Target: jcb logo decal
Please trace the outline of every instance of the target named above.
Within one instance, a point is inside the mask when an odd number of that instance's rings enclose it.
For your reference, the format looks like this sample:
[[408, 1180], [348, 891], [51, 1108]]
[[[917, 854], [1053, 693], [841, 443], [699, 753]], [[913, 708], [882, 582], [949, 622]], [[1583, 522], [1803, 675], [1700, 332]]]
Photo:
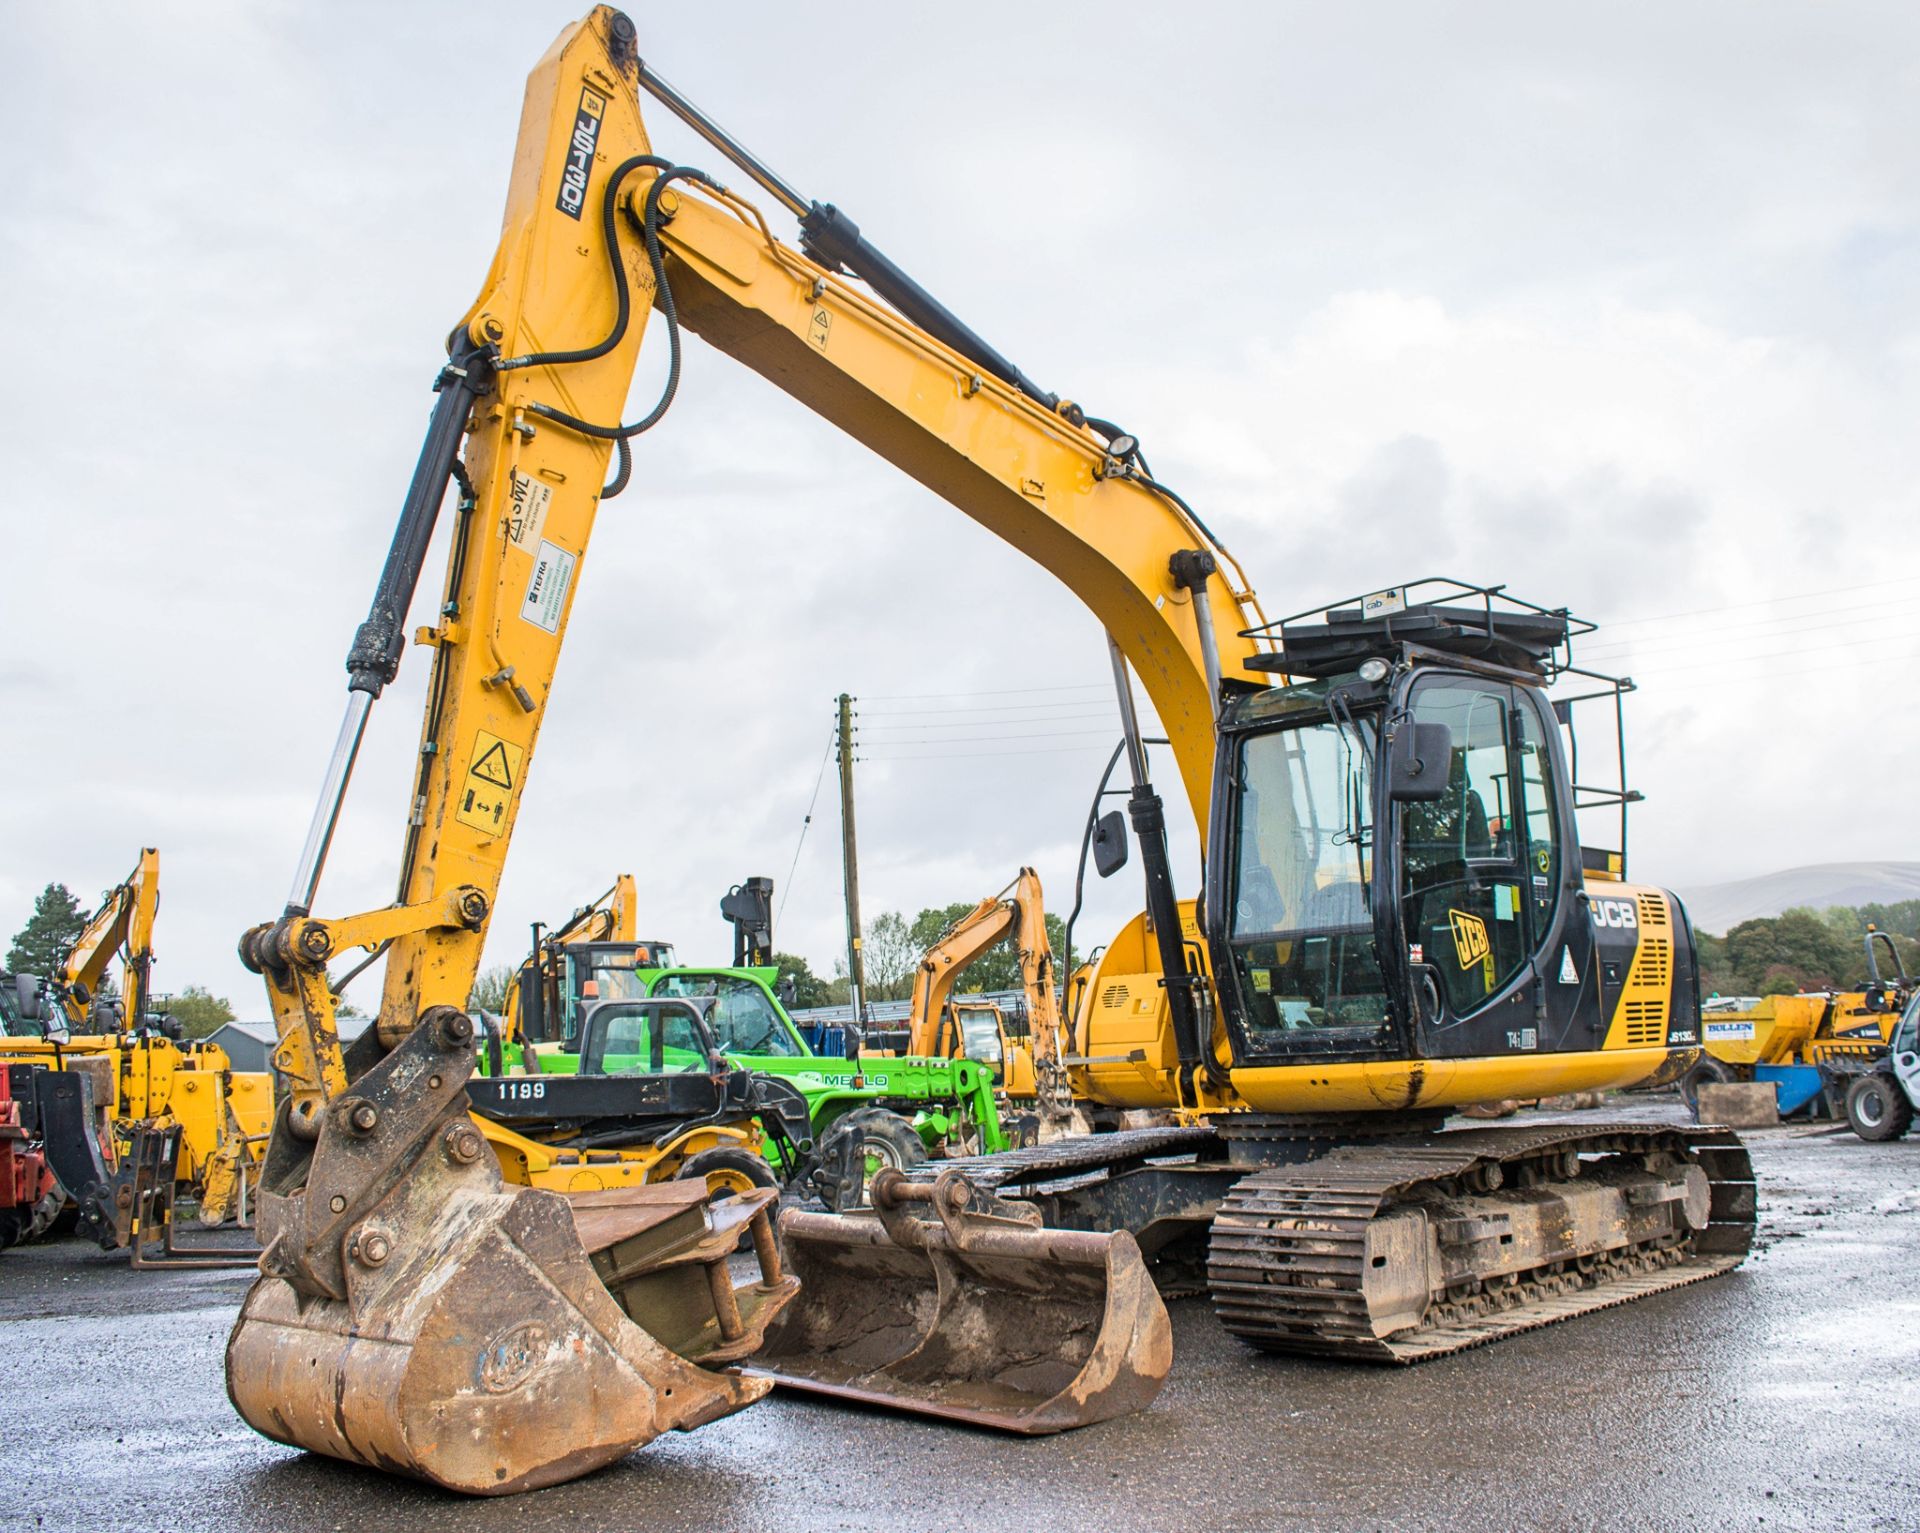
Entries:
[[1490, 943], [1486, 924], [1480, 917], [1454, 909], [1449, 909], [1449, 918], [1459, 966], [1463, 971], [1490, 955]]
[[605, 98], [590, 89], [583, 88], [556, 204], [557, 209], [577, 221], [581, 218], [584, 207], [587, 184], [597, 146], [597, 140], [606, 103]]
[[1596, 898], [1591, 901], [1592, 917], [1597, 926], [1628, 930], [1638, 929], [1637, 911], [1634, 901], [1626, 899]]

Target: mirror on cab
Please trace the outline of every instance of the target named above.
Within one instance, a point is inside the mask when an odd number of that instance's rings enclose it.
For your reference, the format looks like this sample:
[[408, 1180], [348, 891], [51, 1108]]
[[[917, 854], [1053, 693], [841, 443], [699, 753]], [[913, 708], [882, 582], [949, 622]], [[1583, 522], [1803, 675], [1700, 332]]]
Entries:
[[1102, 879], [1110, 877], [1126, 865], [1129, 853], [1125, 819], [1121, 811], [1115, 810], [1099, 818], [1093, 830], [1092, 846], [1096, 871]]
[[1393, 802], [1432, 802], [1444, 798], [1448, 791], [1452, 749], [1451, 729], [1445, 723], [1420, 723], [1404, 717], [1390, 734], [1389, 793]]
[[43, 982], [39, 975], [19, 974], [14, 977], [16, 990], [18, 1014], [23, 1022], [38, 1022], [41, 1018], [41, 1001]]

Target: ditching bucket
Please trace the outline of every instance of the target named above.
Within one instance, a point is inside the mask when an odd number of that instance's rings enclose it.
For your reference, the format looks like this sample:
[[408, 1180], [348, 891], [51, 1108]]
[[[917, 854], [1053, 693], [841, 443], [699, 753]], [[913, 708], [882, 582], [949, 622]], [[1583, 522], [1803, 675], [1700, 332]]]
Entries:
[[1045, 1229], [1032, 1207], [984, 1197], [955, 1170], [926, 1185], [888, 1168], [874, 1177], [871, 1213], [824, 1215], [789, 1210], [780, 1221], [787, 1262], [801, 1284], [801, 1299], [775, 1319], [745, 1371], [800, 1389], [1032, 1435], [1068, 1430], [1146, 1408], [1162, 1388], [1173, 1358], [1167, 1313], [1131, 1234]]
[[[781, 1271], [769, 1223], [772, 1189], [710, 1208], [702, 1182], [674, 1183], [573, 1195], [504, 1187], [495, 1158], [466, 1114], [463, 1086], [472, 1066], [471, 1021], [446, 1007], [329, 1103], [311, 1153], [288, 1133], [284, 1104], [263, 1171], [258, 1225], [266, 1250], [227, 1347], [227, 1386], [236, 1409], [257, 1430], [278, 1442], [478, 1494], [503, 1494], [559, 1483], [620, 1458], [670, 1428], [688, 1430], [753, 1403], [770, 1383], [710, 1369], [750, 1354], [798, 1284]], [[763, 1263], [760, 1281], [736, 1288], [727, 1265], [746, 1224]]]

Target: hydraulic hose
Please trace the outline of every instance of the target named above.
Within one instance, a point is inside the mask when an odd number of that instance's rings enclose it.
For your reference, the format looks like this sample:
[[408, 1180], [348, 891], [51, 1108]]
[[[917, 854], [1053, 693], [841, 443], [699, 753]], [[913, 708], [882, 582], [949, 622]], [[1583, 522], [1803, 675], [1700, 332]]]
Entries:
[[624, 179], [636, 169], [648, 167], [665, 172], [673, 169], [672, 161], [653, 155], [636, 155], [622, 162], [611, 174], [603, 197], [602, 230], [616, 292], [616, 318], [610, 333], [597, 344], [573, 350], [536, 353], [500, 361], [495, 367], [501, 371], [537, 366], [559, 366], [594, 360], [606, 354], [623, 338], [630, 319], [630, 287], [624, 264], [620, 259], [617, 235], [617, 196]]
[[[602, 501], [622, 493], [631, 479], [630, 439], [652, 428], [665, 415], [677, 394], [682, 362], [682, 346], [678, 321], [659, 238], [661, 196], [675, 180], [691, 180], [719, 190], [719, 183], [693, 167], [671, 166], [661, 171], [649, 189], [642, 215], [643, 238], [655, 283], [656, 298], [667, 327], [669, 346], [669, 371], [662, 393], [652, 410], [635, 423], [608, 426], [590, 422], [538, 401], [527, 405], [528, 412], [583, 435], [615, 443], [618, 461], [615, 477], [601, 490]], [[546, 355], [568, 361], [603, 355], [622, 338], [629, 318], [630, 300], [614, 229], [614, 206], [620, 176], [643, 164], [661, 164], [654, 156], [636, 156], [618, 168], [605, 196], [603, 218], [619, 301], [615, 331], [595, 349]], [[514, 359], [525, 366], [530, 359]]]

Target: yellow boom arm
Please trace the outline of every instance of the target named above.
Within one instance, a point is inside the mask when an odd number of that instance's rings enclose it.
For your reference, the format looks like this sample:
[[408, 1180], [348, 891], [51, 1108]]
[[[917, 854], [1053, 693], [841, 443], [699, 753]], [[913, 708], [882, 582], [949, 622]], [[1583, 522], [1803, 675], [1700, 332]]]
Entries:
[[[1205, 824], [1214, 751], [1210, 665], [1228, 682], [1266, 680], [1245, 667], [1253, 647], [1239, 632], [1264, 620], [1240, 570], [1184, 506], [1147, 476], [1132, 440], [1068, 405], [1021, 390], [883, 305], [845, 278], [777, 240], [753, 207], [709, 178], [651, 157], [635, 86], [658, 87], [635, 55], [631, 22], [605, 6], [563, 34], [529, 79], [501, 244], [482, 292], [454, 333], [436, 412], [372, 610], [349, 655], [349, 707], [284, 917], [246, 934], [242, 956], [265, 975], [281, 1038], [275, 1062], [290, 1084], [293, 1132], [311, 1139], [322, 1104], [346, 1089], [327, 965], [356, 948], [388, 956], [377, 1038], [391, 1048], [433, 1007], [462, 1008], [471, 986], [606, 476], [619, 418], [651, 303], [667, 316], [677, 373], [680, 324], [752, 367], [1055, 573], [1100, 620], [1155, 702], [1198, 822]], [[450, 566], [437, 621], [415, 634], [435, 655], [395, 904], [341, 921], [313, 919], [309, 908], [369, 705], [397, 670], [405, 615], [450, 475], [462, 485]], [[1209, 585], [1226, 587], [1215, 632]]]
[[133, 873], [106, 894], [101, 905], [69, 949], [53, 981], [70, 1026], [83, 1028], [88, 1022], [89, 1001], [117, 953], [123, 957], [123, 1007], [127, 1025], [137, 1027], [151, 1000], [152, 939], [159, 898], [158, 852], [156, 848], [143, 848]]
[[939, 1058], [958, 1053], [957, 1041], [945, 1033], [944, 1020], [956, 986], [967, 970], [1000, 941], [1011, 938], [1015, 943], [1037, 1067], [1045, 1074], [1059, 1058], [1061, 1017], [1054, 982], [1054, 961], [1045, 921], [1044, 894], [1036, 871], [1023, 867], [1012, 887], [999, 896], [984, 900], [943, 934], [923, 956], [916, 974], [910, 1012], [908, 1053]]

